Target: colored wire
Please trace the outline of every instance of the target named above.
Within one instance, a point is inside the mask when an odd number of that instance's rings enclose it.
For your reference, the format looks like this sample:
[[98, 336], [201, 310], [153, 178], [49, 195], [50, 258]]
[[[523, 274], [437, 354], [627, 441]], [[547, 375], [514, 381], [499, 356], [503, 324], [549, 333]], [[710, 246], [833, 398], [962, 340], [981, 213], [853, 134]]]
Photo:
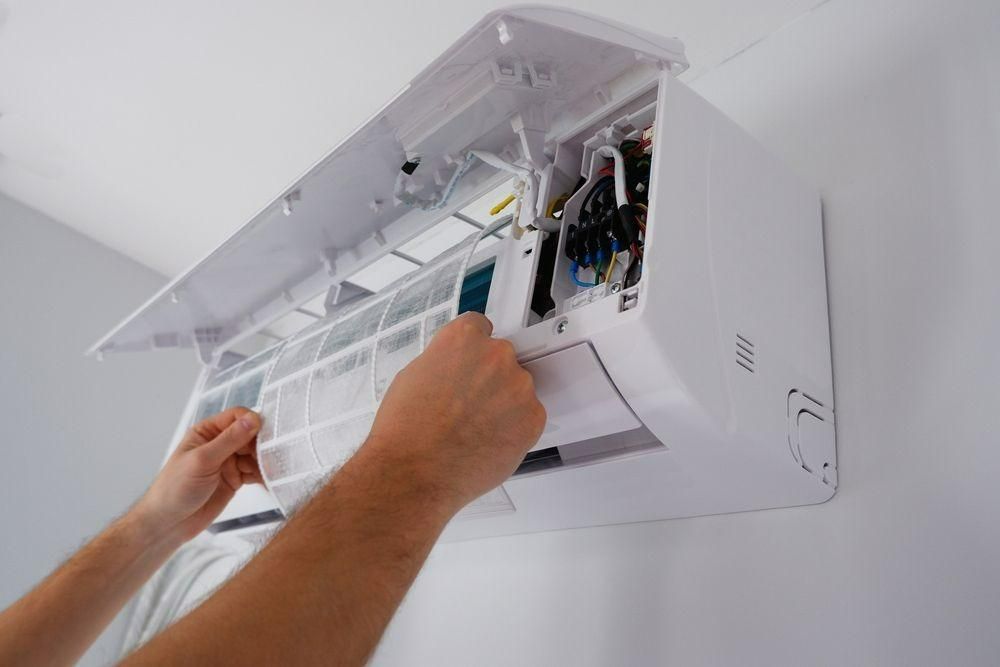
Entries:
[[567, 193], [563, 193], [550, 201], [546, 209], [546, 217], [551, 218], [556, 218], [556, 213], [561, 212], [563, 207], [570, 197]]
[[511, 193], [501, 201], [491, 208], [489, 212], [491, 216], [495, 216], [505, 209], [509, 204], [515, 200], [516, 196], [515, 194]]
[[617, 147], [610, 145], [606, 145], [598, 148], [596, 152], [602, 156], [613, 159], [614, 163], [614, 183], [616, 198], [616, 203], [619, 208], [628, 204], [628, 198], [626, 192], [626, 185], [625, 162], [624, 157]]
[[580, 280], [577, 275], [578, 268], [578, 264], [575, 262], [569, 267], [569, 271], [571, 279], [577, 286], [587, 288], [589, 288], [593, 286]]
[[618, 252], [613, 252], [606, 275], [606, 282], [613, 280], [613, 273], [617, 259]]
[[511, 235], [516, 239], [520, 239], [526, 230], [521, 224], [521, 209], [526, 208], [533, 224], [536, 217], [536, 201], [539, 183], [536, 174], [530, 169], [517, 166], [501, 158], [492, 152], [474, 149], [469, 151], [469, 155], [477, 158], [494, 168], [514, 174], [517, 178], [518, 183], [516, 187], [517, 201], [513, 222], [511, 228]]

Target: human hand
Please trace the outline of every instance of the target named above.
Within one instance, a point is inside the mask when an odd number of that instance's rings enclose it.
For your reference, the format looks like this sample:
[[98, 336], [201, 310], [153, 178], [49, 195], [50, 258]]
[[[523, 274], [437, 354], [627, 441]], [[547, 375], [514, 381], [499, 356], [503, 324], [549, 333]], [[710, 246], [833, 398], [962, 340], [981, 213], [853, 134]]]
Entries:
[[168, 533], [182, 540], [190, 539], [209, 526], [244, 483], [262, 483], [256, 456], [256, 436], [260, 426], [260, 417], [245, 407], [234, 407], [200, 422], [191, 428], [169, 458], [149, 489], [133, 509], [146, 525], [161, 534]]
[[405, 472], [405, 479], [424, 485], [429, 498], [441, 498], [448, 510], [454, 513], [476, 498], [506, 481], [541, 435], [547, 417], [536, 396], [532, 376], [518, 365], [513, 345], [508, 340], [491, 338], [492, 324], [485, 316], [468, 312], [439, 330], [424, 352], [398, 373], [383, 399], [364, 450], [376, 454], [388, 465]]

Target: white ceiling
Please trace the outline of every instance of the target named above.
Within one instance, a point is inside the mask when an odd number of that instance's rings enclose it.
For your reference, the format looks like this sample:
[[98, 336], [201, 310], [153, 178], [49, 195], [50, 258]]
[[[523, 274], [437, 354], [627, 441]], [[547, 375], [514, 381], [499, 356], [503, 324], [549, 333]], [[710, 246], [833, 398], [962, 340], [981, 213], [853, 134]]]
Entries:
[[[165, 274], [175, 275], [206, 254], [371, 114], [483, 14], [506, 3], [487, 0], [440, 0], [433, 4], [395, 1], [379, 3], [289, 2], [159, 2], [127, 0], [12, 0], [0, 3], [0, 191]], [[566, 4], [683, 39], [693, 68], [684, 78], [693, 79], [819, 5], [825, 0], [622, 0], [613, 4], [584, 1]]]

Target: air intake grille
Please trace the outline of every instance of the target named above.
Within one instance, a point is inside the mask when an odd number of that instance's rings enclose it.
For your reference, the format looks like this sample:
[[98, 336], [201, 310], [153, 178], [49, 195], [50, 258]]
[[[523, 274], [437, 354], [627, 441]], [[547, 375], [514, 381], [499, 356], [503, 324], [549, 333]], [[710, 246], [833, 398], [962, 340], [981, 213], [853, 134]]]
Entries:
[[736, 362], [743, 368], [751, 373], [755, 372], [755, 345], [746, 337], [738, 333], [736, 335]]

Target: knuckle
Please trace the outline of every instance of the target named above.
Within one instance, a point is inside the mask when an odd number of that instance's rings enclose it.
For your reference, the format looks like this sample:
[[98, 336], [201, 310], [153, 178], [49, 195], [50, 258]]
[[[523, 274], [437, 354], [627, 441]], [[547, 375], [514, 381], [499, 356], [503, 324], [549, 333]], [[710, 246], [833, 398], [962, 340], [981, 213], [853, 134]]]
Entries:
[[506, 339], [495, 339], [499, 347], [503, 352], [506, 355], [512, 359], [516, 359], [516, 350], [514, 344], [510, 340]]
[[503, 339], [494, 339], [490, 341], [489, 353], [490, 358], [498, 365], [513, 364], [516, 360], [515, 348], [510, 341]]
[[448, 347], [460, 347], [466, 345], [471, 340], [477, 331], [474, 325], [467, 321], [459, 320], [454, 320], [440, 329], [434, 336], [432, 340]]
[[461, 331], [463, 324], [460, 320], [452, 320], [440, 328], [435, 335], [444, 338], [455, 335]]
[[456, 319], [472, 326], [477, 332], [482, 333], [484, 325], [489, 325], [489, 320], [483, 314], [473, 311], [470, 311], [460, 314]]
[[534, 376], [527, 370], [520, 366], [518, 366], [519, 373], [526, 381], [530, 387], [534, 387]]
[[547, 420], [547, 412], [544, 406], [541, 402], [536, 400], [531, 410], [531, 414], [538, 428], [543, 428]]
[[455, 330], [465, 336], [471, 336], [479, 332], [478, 328], [471, 319], [464, 317], [454, 320], [452, 325]]
[[533, 397], [535, 396], [535, 385], [533, 376], [525, 370], [520, 369], [517, 375], [516, 379], [518, 387], [524, 393]]

